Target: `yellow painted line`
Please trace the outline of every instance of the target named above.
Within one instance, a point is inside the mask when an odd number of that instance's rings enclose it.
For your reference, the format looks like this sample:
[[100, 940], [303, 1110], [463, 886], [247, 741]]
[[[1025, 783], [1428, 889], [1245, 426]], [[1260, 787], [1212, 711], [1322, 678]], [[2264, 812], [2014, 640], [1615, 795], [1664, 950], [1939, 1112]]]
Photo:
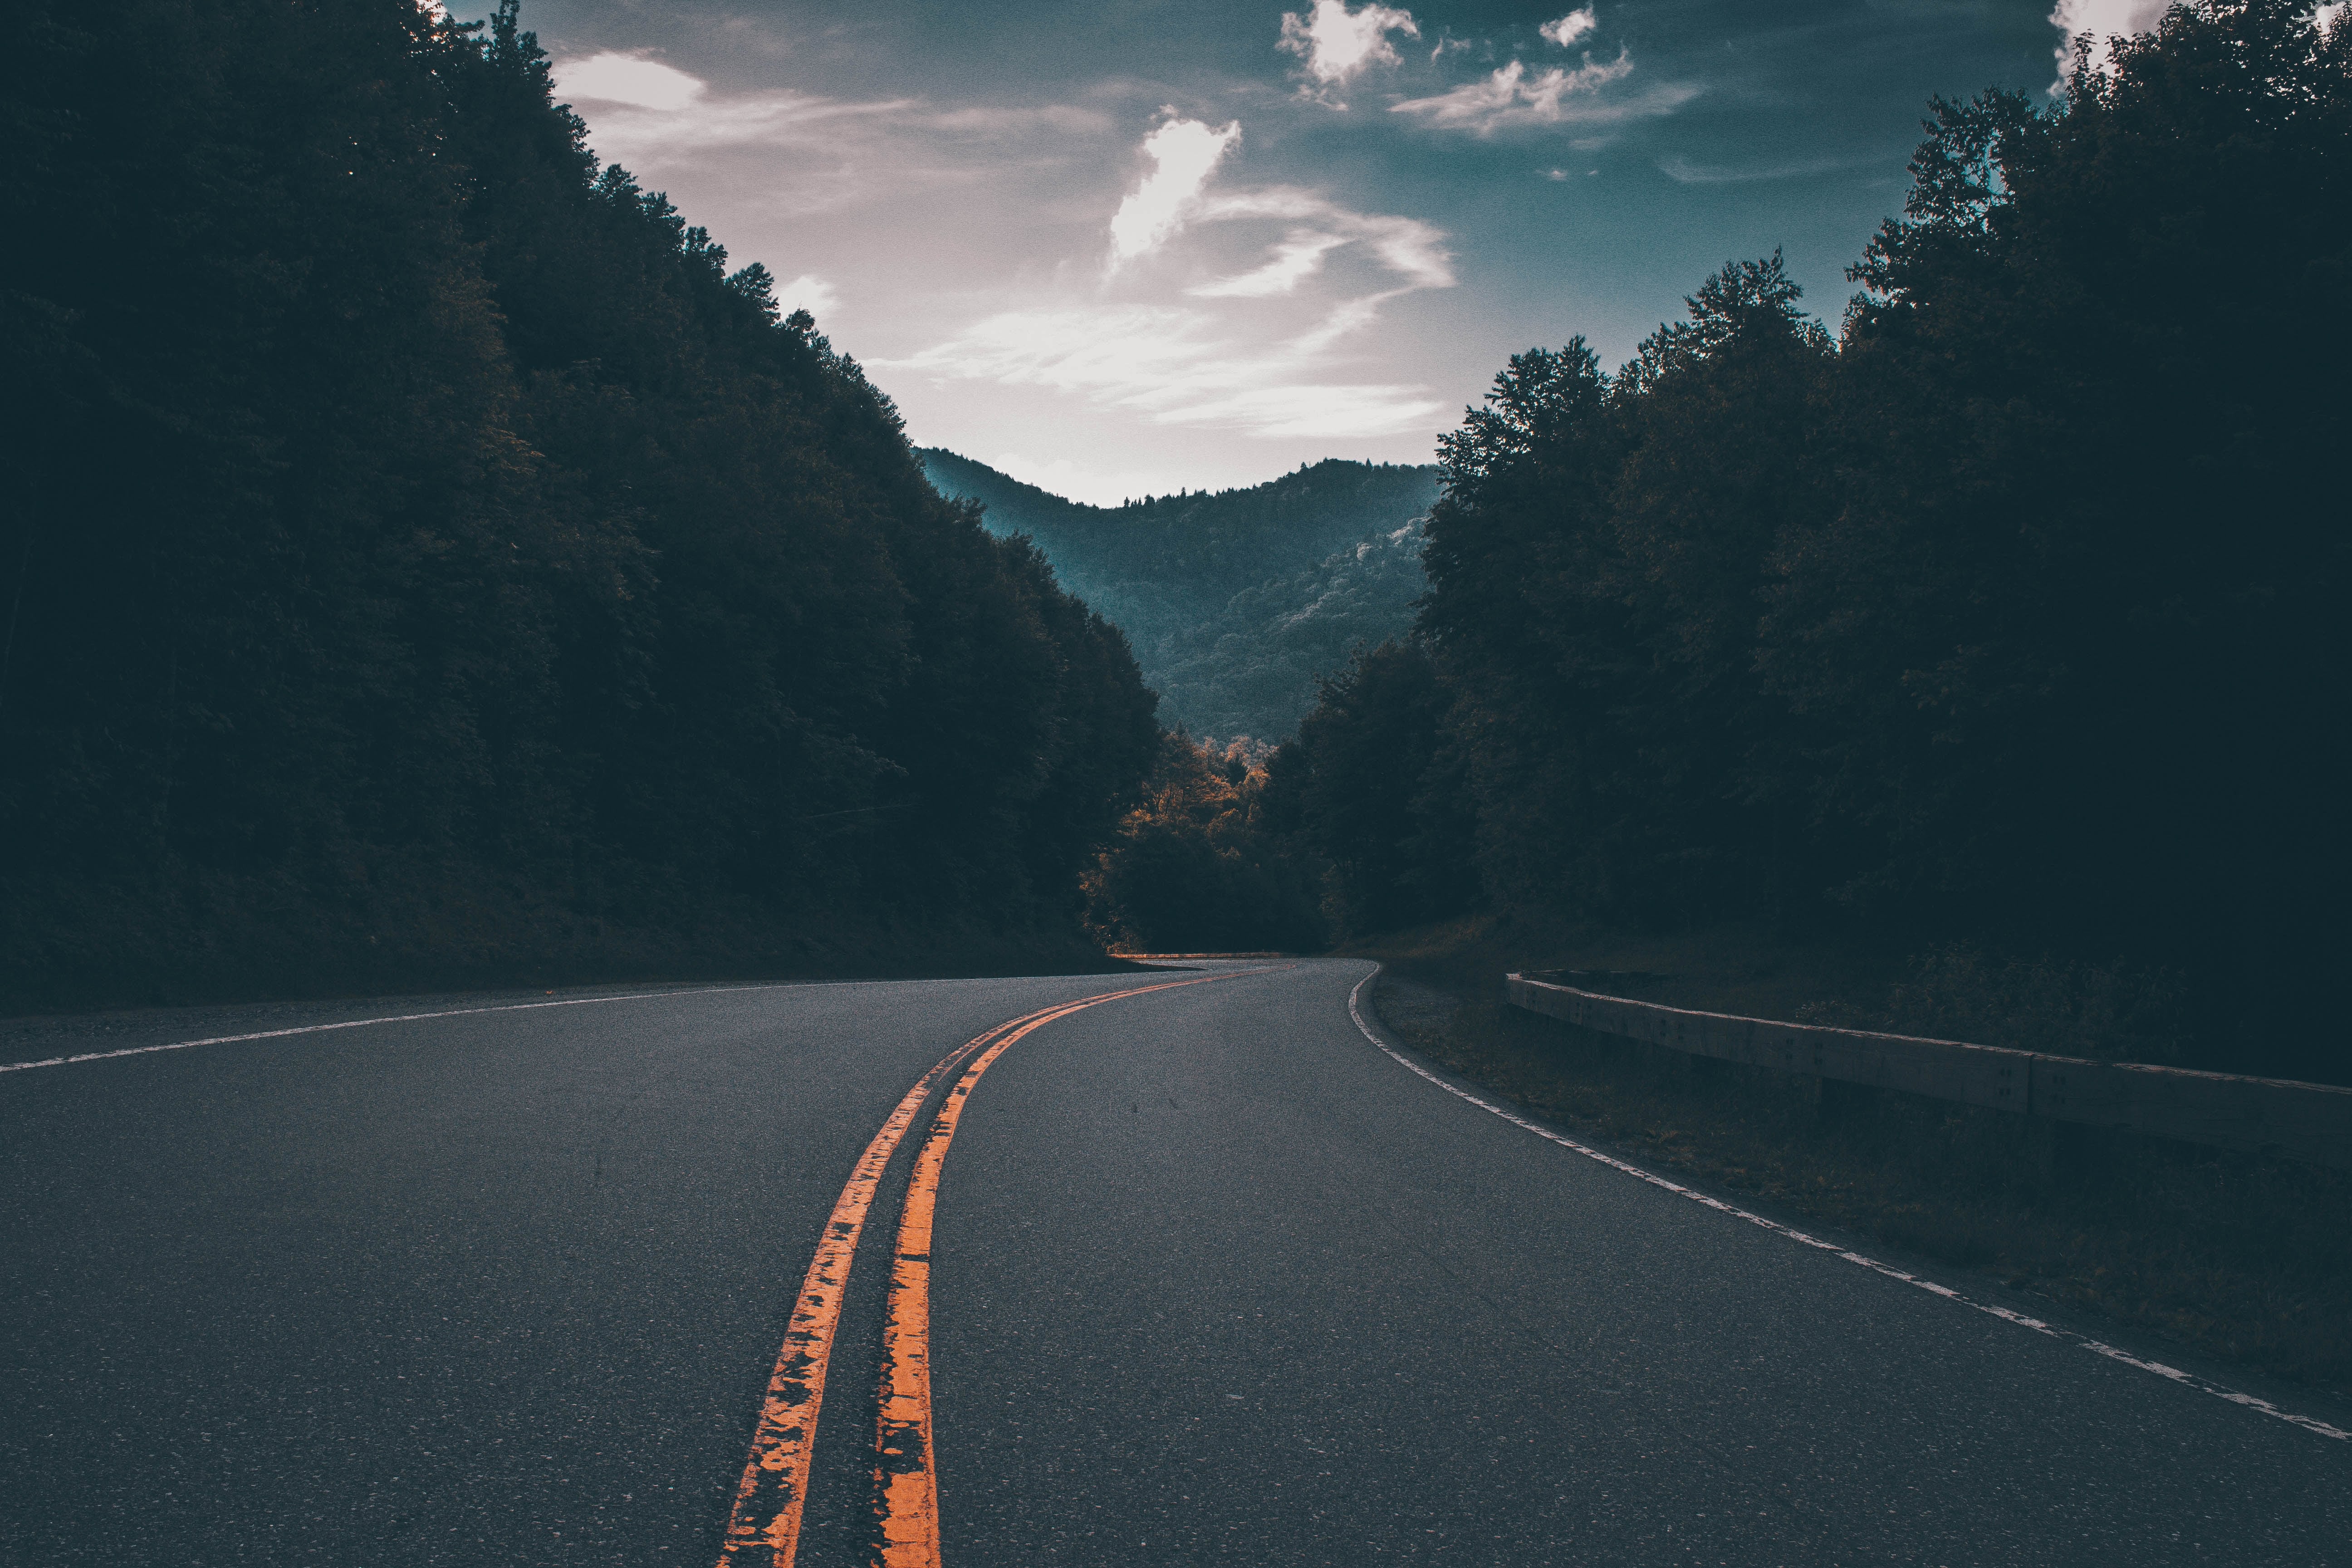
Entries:
[[[975, 1058], [946, 1097], [919, 1151], [902, 1212], [886, 1320], [877, 1440], [876, 1510], [880, 1542], [875, 1568], [940, 1568], [940, 1542], [929, 1356], [929, 1259], [934, 1214], [944, 1161], [972, 1089], [992, 1063], [1017, 1041], [1055, 1019], [1112, 999], [1109, 995], [1087, 999], [1010, 1025]], [[1129, 995], [1269, 972], [1256, 969], [1137, 988]]]
[[[866, 1147], [832, 1210], [805, 1278], [764, 1398], [749, 1458], [735, 1495], [719, 1562], [721, 1568], [793, 1568], [800, 1533], [809, 1468], [829, 1360], [849, 1272], [866, 1218], [888, 1161], [933, 1088], [977, 1050], [1011, 1030], [1039, 1024], [1071, 1009], [1071, 1004], [1058, 1004], [995, 1026], [943, 1058], [906, 1094]], [[1085, 1006], [1161, 985], [1111, 992], [1076, 1003]]]

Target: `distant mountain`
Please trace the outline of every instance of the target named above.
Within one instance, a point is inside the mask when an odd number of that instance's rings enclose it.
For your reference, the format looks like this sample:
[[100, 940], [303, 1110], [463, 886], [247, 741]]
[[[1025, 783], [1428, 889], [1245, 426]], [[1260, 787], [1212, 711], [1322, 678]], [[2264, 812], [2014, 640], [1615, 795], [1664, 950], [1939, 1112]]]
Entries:
[[1357, 642], [1378, 642], [1408, 627], [1424, 581], [1420, 562], [1421, 521], [1439, 490], [1435, 468], [1325, 460], [1255, 488], [1155, 497], [1109, 509], [1073, 502], [942, 448], [917, 450], [933, 485], [947, 496], [982, 502], [989, 531], [1033, 537], [1065, 585], [1127, 631], [1147, 682], [1162, 695], [1161, 717], [1202, 737], [1282, 740], [1313, 705], [1316, 675], [1343, 667]]

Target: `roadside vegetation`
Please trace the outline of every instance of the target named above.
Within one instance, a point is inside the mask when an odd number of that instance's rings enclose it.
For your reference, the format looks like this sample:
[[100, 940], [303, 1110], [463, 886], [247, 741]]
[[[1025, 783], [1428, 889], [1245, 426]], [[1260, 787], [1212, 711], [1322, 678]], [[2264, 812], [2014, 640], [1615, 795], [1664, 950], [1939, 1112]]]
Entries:
[[1318, 864], [1266, 830], [1265, 748], [1243, 737], [1218, 747], [1179, 731], [1166, 735], [1142, 797], [1085, 877], [1088, 925], [1106, 947], [1140, 952], [1316, 951], [1326, 945], [1329, 927], [1319, 907]]

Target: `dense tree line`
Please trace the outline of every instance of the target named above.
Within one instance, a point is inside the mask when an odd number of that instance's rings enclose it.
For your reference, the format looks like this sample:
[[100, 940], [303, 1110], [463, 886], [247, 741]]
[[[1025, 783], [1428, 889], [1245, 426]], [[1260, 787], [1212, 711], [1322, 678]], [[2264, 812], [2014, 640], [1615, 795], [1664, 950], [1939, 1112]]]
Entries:
[[1119, 626], [1130, 638], [1146, 679], [1160, 694], [1162, 717], [1196, 735], [1222, 740], [1288, 735], [1314, 702], [1317, 675], [1344, 663], [1357, 642], [1377, 643], [1409, 628], [1422, 590], [1419, 523], [1438, 491], [1434, 468], [1324, 460], [1256, 487], [1146, 498], [1112, 508], [1074, 503], [944, 449], [918, 453], [942, 493], [983, 504], [987, 527], [1032, 538], [1066, 585]]
[[[1739, 915], [1892, 931], [2187, 977], [2208, 1065], [2309, 1075], [2345, 1072], [2347, 764], [2352, 754], [2352, 619], [2343, 612], [2352, 536], [2342, 469], [2352, 430], [2342, 375], [2352, 345], [2352, 26], [2320, 36], [2299, 0], [2197, 0], [2098, 66], [2086, 51], [2053, 107], [2005, 90], [1935, 106], [1907, 203], [1852, 271], [1862, 289], [1834, 337], [1805, 314], [1777, 258], [1729, 265], [1612, 375], [1582, 342], [1517, 355], [1442, 449], [1444, 490], [1426, 530], [1429, 587], [1413, 639], [1368, 654], [1272, 765], [1268, 808], [1321, 837], [1350, 924], [1434, 918], [1475, 900], [1601, 921], [1675, 923]], [[1475, 890], [1449, 874], [1458, 858], [1475, 863]]]
[[430, 971], [435, 955], [518, 961], [564, 951], [784, 952], [892, 922], [1075, 930], [1078, 874], [1153, 762], [1153, 704], [1120, 634], [1059, 587], [1033, 547], [995, 538], [928, 484], [888, 401], [799, 313], [781, 321], [763, 268], [727, 268], [725, 250], [619, 167], [600, 167], [509, 0], [485, 29], [403, 0], [151, 0], [109, 14], [39, 0], [21, 13], [5, 99], [26, 229], [0, 256], [0, 350], [13, 397], [0, 443], [12, 492], [0, 533], [0, 989], [26, 998], [114, 992], [166, 973], [215, 988]]
[[1241, 739], [1218, 746], [1177, 731], [1166, 734], [1147, 787], [1086, 879], [1089, 921], [1103, 941], [1132, 951], [1174, 952], [1320, 950], [1328, 939], [1329, 926], [1320, 908], [1324, 866], [1266, 815], [1265, 749]]

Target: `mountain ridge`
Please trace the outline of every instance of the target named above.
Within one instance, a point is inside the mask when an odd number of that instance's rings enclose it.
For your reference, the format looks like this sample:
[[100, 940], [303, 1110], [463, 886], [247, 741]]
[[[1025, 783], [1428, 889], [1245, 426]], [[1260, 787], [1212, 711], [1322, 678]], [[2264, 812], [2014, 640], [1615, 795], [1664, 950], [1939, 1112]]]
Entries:
[[916, 450], [933, 485], [950, 499], [979, 502], [990, 532], [1029, 536], [1066, 587], [1127, 632], [1147, 682], [1161, 694], [1163, 717], [1202, 737], [1276, 740], [1288, 735], [1314, 702], [1316, 677], [1342, 668], [1355, 645], [1378, 642], [1406, 630], [1425, 582], [1420, 564], [1420, 523], [1439, 491], [1436, 467], [1323, 459], [1260, 485], [1146, 498], [1108, 508], [1073, 501], [942, 447]]

